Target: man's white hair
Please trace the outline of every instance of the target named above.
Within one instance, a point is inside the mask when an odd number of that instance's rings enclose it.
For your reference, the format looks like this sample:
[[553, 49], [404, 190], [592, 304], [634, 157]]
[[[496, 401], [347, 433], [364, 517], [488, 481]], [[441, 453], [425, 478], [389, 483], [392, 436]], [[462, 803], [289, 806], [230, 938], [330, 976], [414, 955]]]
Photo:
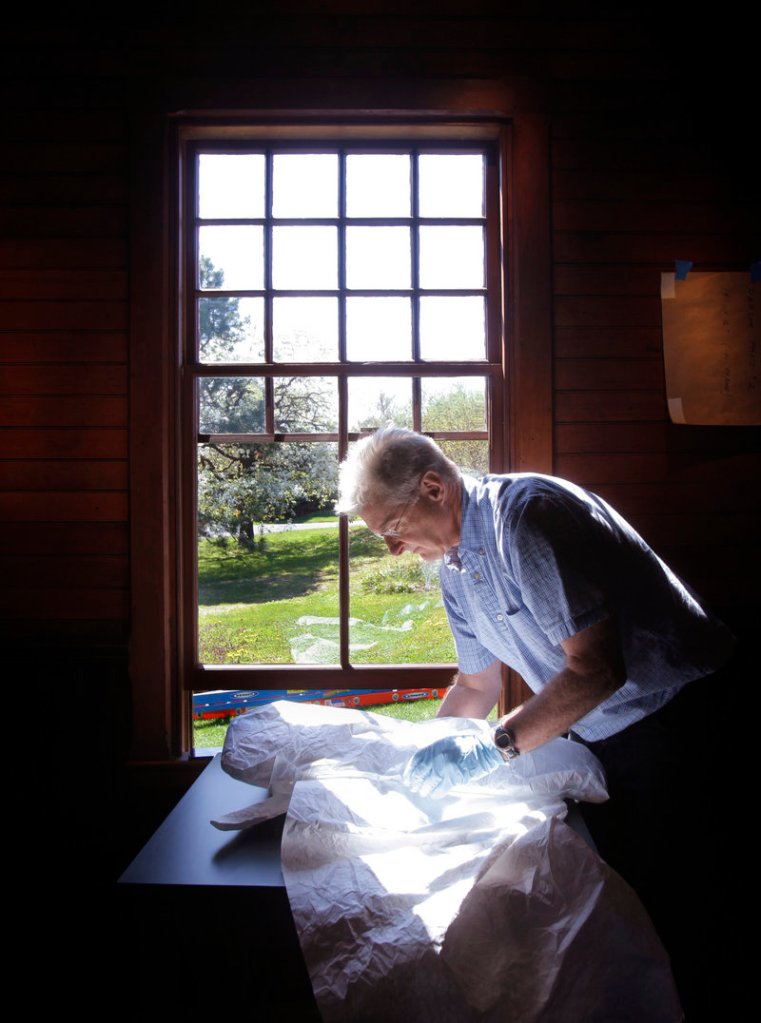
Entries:
[[459, 483], [460, 475], [458, 468], [428, 436], [389, 423], [353, 445], [339, 468], [339, 497], [335, 507], [337, 513], [356, 514], [362, 508], [375, 504], [412, 503], [419, 497], [419, 483], [425, 471], [434, 470], [447, 482], [454, 484]]

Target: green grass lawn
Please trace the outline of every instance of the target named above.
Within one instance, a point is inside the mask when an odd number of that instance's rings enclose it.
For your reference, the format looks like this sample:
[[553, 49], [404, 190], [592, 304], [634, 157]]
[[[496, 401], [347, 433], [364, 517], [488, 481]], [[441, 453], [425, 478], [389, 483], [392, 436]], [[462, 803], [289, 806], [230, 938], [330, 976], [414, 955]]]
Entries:
[[[203, 539], [199, 544], [199, 649], [202, 662], [213, 664], [338, 664], [338, 529], [314, 528], [264, 534], [249, 551], [231, 541]], [[437, 572], [410, 554], [395, 558], [388, 554], [384, 543], [362, 527], [351, 527], [350, 645], [353, 664], [455, 663], [455, 649], [440, 595]], [[418, 720], [435, 715], [441, 700], [419, 700], [365, 708], [374, 712]], [[221, 746], [228, 723], [213, 720], [194, 722], [194, 743], [197, 748]]]
[[[334, 664], [338, 662], [338, 530], [316, 529], [272, 533], [261, 538], [252, 550], [245, 550], [230, 541], [202, 540], [199, 545], [199, 648], [202, 661], [213, 664]], [[354, 528], [351, 541], [351, 642], [353, 663], [452, 663], [455, 659], [454, 646], [441, 599], [437, 574], [410, 554], [395, 558], [387, 554], [384, 544], [363, 528]]]

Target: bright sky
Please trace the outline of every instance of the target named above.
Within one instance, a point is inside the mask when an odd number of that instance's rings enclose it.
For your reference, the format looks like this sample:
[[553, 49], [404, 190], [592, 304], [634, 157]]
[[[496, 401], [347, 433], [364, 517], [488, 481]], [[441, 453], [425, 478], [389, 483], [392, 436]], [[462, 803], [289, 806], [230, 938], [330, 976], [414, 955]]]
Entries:
[[[199, 215], [205, 219], [265, 217], [265, 158], [263, 154], [201, 154], [199, 177]], [[338, 288], [338, 231], [334, 226], [282, 225], [273, 227], [272, 275], [274, 289], [307, 290]], [[338, 216], [338, 158], [336, 154], [276, 154], [273, 159], [273, 216], [293, 218]], [[346, 209], [348, 217], [409, 217], [412, 209], [410, 156], [405, 154], [353, 154], [346, 157]], [[410, 227], [404, 226], [346, 225], [348, 289], [406, 289], [412, 286]], [[479, 296], [423, 296], [420, 300], [421, 356], [428, 361], [485, 357], [484, 299]], [[421, 288], [476, 289], [484, 287], [484, 238], [481, 226], [422, 225], [419, 234]], [[421, 154], [419, 161], [419, 214], [426, 217], [481, 217], [483, 213], [483, 158], [477, 154]], [[408, 297], [347, 297], [347, 355], [352, 360], [403, 360], [411, 357], [411, 303]], [[334, 297], [275, 297], [272, 304], [275, 359], [306, 360], [337, 359], [338, 303]], [[199, 249], [224, 275], [224, 289], [255, 290], [264, 288], [264, 235], [262, 225], [205, 225], [199, 228]], [[410, 380], [371, 378], [351, 381], [349, 415], [354, 421], [376, 405], [380, 392], [394, 397], [399, 407], [410, 405]], [[241, 299], [241, 313], [251, 317], [252, 340], [237, 356], [243, 360], [260, 358], [262, 304], [260, 299]], [[426, 394], [451, 387], [450, 379], [424, 381]], [[464, 386], [483, 392], [484, 379], [459, 378]]]

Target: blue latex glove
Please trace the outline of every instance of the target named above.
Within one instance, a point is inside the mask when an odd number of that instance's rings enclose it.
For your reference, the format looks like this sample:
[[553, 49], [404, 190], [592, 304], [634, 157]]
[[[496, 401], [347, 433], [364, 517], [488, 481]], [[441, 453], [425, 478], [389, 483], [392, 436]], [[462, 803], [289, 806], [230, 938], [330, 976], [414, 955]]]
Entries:
[[404, 770], [403, 780], [412, 789], [424, 796], [441, 796], [453, 786], [481, 778], [490, 773], [505, 762], [497, 747], [480, 736], [472, 733], [462, 733], [443, 738], [418, 751], [411, 757]]

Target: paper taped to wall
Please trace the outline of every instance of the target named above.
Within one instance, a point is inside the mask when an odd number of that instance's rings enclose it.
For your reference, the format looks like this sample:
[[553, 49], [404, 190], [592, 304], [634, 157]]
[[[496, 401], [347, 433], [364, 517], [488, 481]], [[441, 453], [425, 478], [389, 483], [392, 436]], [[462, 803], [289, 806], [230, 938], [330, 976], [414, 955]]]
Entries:
[[761, 419], [761, 283], [753, 280], [750, 274], [739, 272], [691, 272], [682, 280], [673, 273], [661, 274], [661, 290], [666, 388], [670, 418], [674, 423], [700, 425], [760, 425]]

